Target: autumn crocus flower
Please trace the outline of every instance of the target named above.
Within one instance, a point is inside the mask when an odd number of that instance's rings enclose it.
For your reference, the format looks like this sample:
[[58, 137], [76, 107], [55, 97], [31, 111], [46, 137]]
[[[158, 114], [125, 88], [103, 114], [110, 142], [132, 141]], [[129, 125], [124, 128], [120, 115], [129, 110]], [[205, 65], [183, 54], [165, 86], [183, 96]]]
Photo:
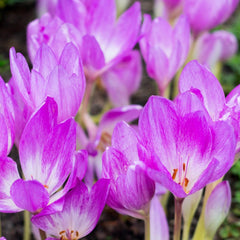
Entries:
[[164, 93], [169, 83], [172, 79], [178, 70], [183, 64], [187, 57], [190, 45], [190, 28], [186, 17], [182, 16], [179, 19], [174, 28], [164, 19], [159, 17], [152, 21], [150, 15], [145, 14], [142, 29], [142, 37], [140, 41], [141, 52], [146, 63], [147, 71], [150, 77], [152, 77], [157, 82], [159, 89], [160, 95], [164, 95]]
[[217, 62], [226, 60], [231, 57], [236, 53], [238, 46], [237, 40], [235, 36], [229, 32], [222, 30], [218, 31], [216, 31], [212, 33], [207, 32], [201, 35], [197, 40], [194, 49], [193, 54], [193, 58], [198, 60], [199, 62], [200, 63], [208, 66], [212, 68], [214, 68]]
[[33, 67], [31, 71], [30, 70], [25, 59], [22, 54], [16, 53], [14, 48], [10, 48], [10, 64], [12, 76], [10, 83], [15, 105], [16, 117], [16, 128], [18, 132], [17, 140], [19, 140], [22, 131], [29, 117], [45, 100], [47, 96], [54, 98], [58, 105], [58, 121], [62, 121], [75, 116], [80, 106], [85, 89], [85, 78], [81, 62], [78, 51], [73, 44], [70, 43], [65, 46], [59, 58], [54, 54], [51, 48], [43, 44], [39, 49], [33, 62]]
[[203, 109], [197, 97], [191, 97], [187, 92], [186, 94], [181, 96], [181, 101], [172, 102], [161, 97], [151, 97], [141, 113], [139, 120], [139, 133], [142, 143], [139, 147], [141, 160], [145, 162], [148, 167], [148, 175], [154, 180], [162, 184], [178, 198], [183, 198], [201, 189], [207, 184], [223, 176], [229, 169], [233, 163], [236, 141], [233, 127], [225, 122], [213, 122]]
[[124, 122], [120, 122], [115, 126], [112, 138], [112, 146], [106, 149], [103, 155], [103, 166], [102, 177], [110, 179], [110, 189], [107, 203], [109, 206], [122, 214], [126, 214], [137, 218], [144, 219], [149, 214], [150, 201], [154, 194], [155, 188], [155, 184], [147, 174], [144, 163], [140, 161], [137, 148], [138, 140], [138, 134], [128, 125]]
[[34, 225], [46, 232], [48, 239], [71, 240], [76, 240], [85, 236], [89, 234], [95, 227], [98, 221], [105, 204], [107, 198], [109, 187], [109, 180], [105, 179], [101, 179], [96, 182], [89, 192], [87, 188], [83, 183], [78, 181], [76, 186], [61, 199], [45, 208], [41, 213], [33, 217], [32, 221]]
[[[108, 93], [111, 101], [116, 107], [125, 105], [130, 102], [130, 95], [134, 93], [140, 85], [141, 75], [141, 59], [138, 51], [131, 50], [138, 41], [141, 21], [141, 17], [140, 4], [137, 2], [127, 10], [116, 20], [116, 4], [114, 0], [67, 1], [67, 5], [64, 0], [58, 2], [56, 6], [56, 15], [52, 16], [47, 14], [29, 24], [28, 29], [28, 48], [30, 57], [32, 61], [41, 43], [45, 43], [51, 47], [56, 55], [59, 56], [65, 44], [71, 42], [79, 49], [88, 83], [92, 85], [94, 81], [101, 78], [102, 82]], [[127, 24], [131, 21], [131, 25]]]
[[[34, 213], [38, 212], [52, 202], [62, 197], [76, 182], [76, 177], [82, 179], [85, 173], [87, 161], [85, 151], [75, 152], [76, 146], [76, 124], [73, 119], [69, 119], [57, 125], [57, 106], [55, 101], [51, 98], [47, 98], [46, 102], [31, 116], [23, 132], [19, 146], [19, 152], [21, 167], [25, 180], [21, 179], [18, 172], [16, 164], [11, 158], [1, 158], [0, 163], [1, 167], [0, 170], [2, 177], [0, 181], [0, 190], [1, 194], [0, 201], [0, 212], [16, 212], [24, 209]], [[63, 185], [67, 181], [63, 189], [58, 191]]]
[[227, 1], [223, 0], [211, 0], [213, 1], [205, 0], [184, 0], [184, 12], [187, 16], [189, 20], [191, 27], [195, 34], [198, 34], [206, 30], [209, 30], [226, 21], [231, 15], [236, 8], [239, 1], [240, 0], [231, 0]]

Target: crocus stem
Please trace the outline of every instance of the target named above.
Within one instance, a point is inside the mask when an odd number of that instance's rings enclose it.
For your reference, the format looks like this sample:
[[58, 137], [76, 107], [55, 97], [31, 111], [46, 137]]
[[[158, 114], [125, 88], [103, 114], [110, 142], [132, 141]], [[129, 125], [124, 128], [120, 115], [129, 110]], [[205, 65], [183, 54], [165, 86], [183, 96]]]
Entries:
[[31, 228], [30, 223], [30, 213], [28, 211], [24, 211], [24, 235], [23, 239], [26, 240], [30, 240], [31, 231], [30, 230], [30, 226]]
[[150, 219], [148, 215], [145, 219], [145, 240], [150, 240]]
[[182, 209], [182, 204], [184, 199], [183, 198], [179, 198], [175, 197], [175, 210], [174, 227], [174, 236], [173, 240], [180, 240], [181, 230], [181, 225], [182, 213], [181, 215]]
[[190, 221], [186, 221], [188, 222], [184, 222], [183, 231], [183, 236], [182, 240], [189, 240], [189, 236], [191, 223]]

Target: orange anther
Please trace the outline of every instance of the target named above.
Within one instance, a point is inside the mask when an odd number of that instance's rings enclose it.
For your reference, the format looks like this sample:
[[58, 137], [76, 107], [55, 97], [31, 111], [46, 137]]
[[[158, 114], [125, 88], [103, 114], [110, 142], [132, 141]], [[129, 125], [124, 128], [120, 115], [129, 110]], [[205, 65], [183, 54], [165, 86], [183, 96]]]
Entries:
[[178, 170], [179, 169], [173, 169], [172, 179], [175, 180]]
[[184, 173], [186, 169], [186, 164], [184, 162], [183, 164], [183, 169]]
[[184, 185], [186, 188], [189, 182], [189, 179], [187, 178], [185, 178], [184, 181]]

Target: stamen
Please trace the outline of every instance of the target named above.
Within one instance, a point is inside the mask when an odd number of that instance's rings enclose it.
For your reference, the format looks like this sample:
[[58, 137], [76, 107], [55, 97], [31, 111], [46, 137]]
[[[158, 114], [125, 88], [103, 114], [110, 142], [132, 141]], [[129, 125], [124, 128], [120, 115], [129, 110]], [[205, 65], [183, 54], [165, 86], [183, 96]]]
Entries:
[[50, 187], [47, 185], [42, 185], [47, 189]]
[[179, 169], [173, 169], [172, 179], [175, 180], [178, 170]]
[[76, 231], [76, 237], [79, 237], [79, 233], [80, 232]]
[[186, 164], [184, 162], [183, 164], [183, 169], [184, 173], [186, 169]]
[[184, 180], [184, 186], [187, 187], [189, 182], [189, 180], [190, 179], [186, 178]]
[[59, 232], [59, 235], [61, 235], [65, 233], [67, 231], [62, 230], [64, 231]]

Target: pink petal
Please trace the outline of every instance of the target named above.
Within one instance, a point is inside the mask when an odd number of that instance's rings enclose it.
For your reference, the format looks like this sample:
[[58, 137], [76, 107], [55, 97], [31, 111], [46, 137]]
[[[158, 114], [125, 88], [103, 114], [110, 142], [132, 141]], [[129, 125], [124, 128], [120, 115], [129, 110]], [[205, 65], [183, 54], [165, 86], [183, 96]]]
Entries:
[[63, 231], [67, 231], [71, 232], [73, 230], [75, 234], [78, 230], [78, 238], [81, 238], [85, 236], [90, 232], [91, 232], [96, 225], [105, 204], [106, 198], [108, 193], [108, 189], [109, 181], [105, 179], [100, 179], [94, 186], [89, 194], [86, 187], [83, 183], [79, 182], [77, 186], [65, 196], [65, 200], [64, 205], [62, 211], [58, 211], [52, 214], [46, 213], [51, 205], [38, 215], [37, 215], [32, 218], [32, 222], [38, 227], [47, 232], [47, 234], [55, 236], [60, 238], [59, 232]]
[[102, 80], [108, 92], [109, 97], [114, 106], [121, 106], [128, 105], [130, 101], [130, 97], [138, 88], [140, 84], [142, 73], [142, 65], [140, 55], [138, 51], [132, 51], [120, 61], [120, 62], [109, 69], [102, 75]]
[[57, 122], [57, 106], [54, 100], [50, 98], [47, 98], [46, 102], [32, 115], [23, 132], [22, 135], [19, 146], [19, 153], [21, 164], [22, 169], [27, 180], [28, 179], [32, 179], [32, 175], [36, 178], [41, 174], [39, 170], [41, 169], [41, 163], [43, 150], [47, 139], [49, 135], [52, 131]]
[[101, 49], [99, 44], [96, 40], [95, 37], [89, 35], [85, 35], [82, 39], [82, 44], [80, 49], [82, 61], [83, 61], [83, 64], [86, 69], [86, 75], [88, 79], [94, 81], [97, 76], [97, 71], [104, 67], [105, 63], [104, 55]]
[[35, 212], [43, 208], [48, 204], [49, 200], [49, 195], [47, 191], [42, 184], [37, 181], [33, 180], [25, 181], [21, 179], [18, 179], [12, 184], [10, 192], [12, 198], [14, 202], [19, 208], [24, 209], [30, 212]]
[[22, 210], [21, 208], [17, 207], [15, 203], [13, 201], [10, 194], [10, 188], [13, 183], [18, 179], [20, 178], [17, 167], [16, 163], [10, 158], [0, 158], [0, 172], [1, 176], [0, 181], [0, 211], [3, 212], [18, 212]]
[[115, 24], [116, 18], [116, 4], [114, 0], [92, 0], [90, 6], [88, 10], [89, 17], [89, 21], [87, 23], [89, 33], [94, 36], [101, 47], [101, 49], [107, 49], [108, 45], [109, 42], [112, 36], [112, 32]]
[[[140, 28], [141, 20], [140, 4], [137, 2], [125, 12], [121, 15], [114, 30], [111, 35], [111, 37], [107, 46], [106, 50], [104, 50], [104, 54], [105, 56], [106, 62], [109, 62], [114, 59], [117, 55], [121, 54], [123, 55], [124, 54], [131, 49], [136, 43]], [[127, 24], [131, 22], [131, 25]]]
[[[216, 78], [207, 68], [200, 64], [196, 61], [192, 61], [185, 66], [180, 77], [179, 84], [179, 89], [181, 93], [193, 89], [191, 88], [196, 88], [200, 90], [203, 97], [204, 104], [210, 115], [216, 121], [219, 117], [219, 115], [223, 108], [225, 103], [225, 98], [223, 90], [219, 82]], [[211, 90], [214, 89], [214, 91]]]

